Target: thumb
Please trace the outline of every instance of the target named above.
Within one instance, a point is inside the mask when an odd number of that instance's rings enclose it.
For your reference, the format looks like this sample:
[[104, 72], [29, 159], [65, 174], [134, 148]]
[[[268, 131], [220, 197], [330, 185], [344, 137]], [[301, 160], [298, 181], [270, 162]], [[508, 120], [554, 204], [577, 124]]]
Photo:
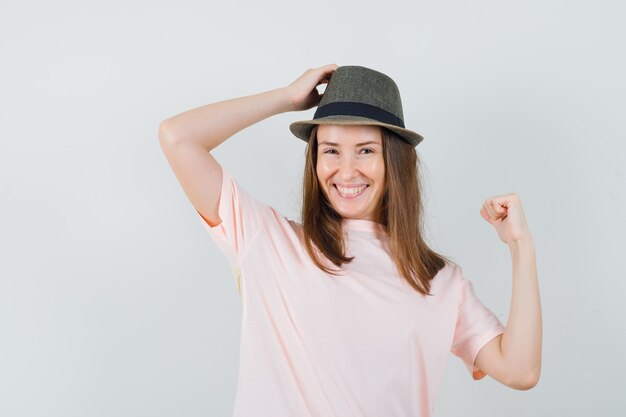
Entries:
[[480, 211], [481, 216], [488, 222], [490, 223], [492, 222], [484, 208], [481, 208]]

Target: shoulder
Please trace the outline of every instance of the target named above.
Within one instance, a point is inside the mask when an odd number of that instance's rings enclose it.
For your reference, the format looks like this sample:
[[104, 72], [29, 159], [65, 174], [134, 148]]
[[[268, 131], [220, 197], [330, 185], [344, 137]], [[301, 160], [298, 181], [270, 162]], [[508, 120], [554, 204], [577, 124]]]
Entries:
[[445, 260], [444, 267], [440, 269], [430, 282], [431, 287], [430, 291], [433, 296], [432, 300], [439, 300], [436, 302], [442, 302], [442, 300], [449, 300], [450, 302], [457, 303], [458, 298], [461, 293], [462, 286], [463, 284], [461, 268], [455, 263], [451, 261]]
[[442, 287], [458, 286], [462, 284], [463, 279], [463, 275], [462, 268], [457, 264], [452, 261], [446, 260], [444, 266], [435, 276], [432, 281], [432, 285], [436, 285], [441, 288]]

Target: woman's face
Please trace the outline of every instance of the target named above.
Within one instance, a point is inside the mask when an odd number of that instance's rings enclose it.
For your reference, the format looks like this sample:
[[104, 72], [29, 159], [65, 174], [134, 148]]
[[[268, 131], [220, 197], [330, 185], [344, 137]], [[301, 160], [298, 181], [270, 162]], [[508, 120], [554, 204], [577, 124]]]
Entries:
[[380, 199], [384, 192], [385, 169], [384, 165], [381, 128], [377, 126], [365, 125], [319, 125], [317, 132], [317, 164], [316, 168], [318, 180], [325, 195], [337, 212], [344, 218], [354, 219], [375, 220], [374, 213]]

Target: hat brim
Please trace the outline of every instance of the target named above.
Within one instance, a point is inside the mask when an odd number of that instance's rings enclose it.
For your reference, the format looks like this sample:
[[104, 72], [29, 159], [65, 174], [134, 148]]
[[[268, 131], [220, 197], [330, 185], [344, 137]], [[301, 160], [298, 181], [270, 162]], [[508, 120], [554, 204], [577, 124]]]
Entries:
[[336, 125], [376, 125], [384, 127], [396, 133], [403, 139], [415, 147], [423, 140], [423, 136], [410, 130], [364, 117], [359, 116], [339, 115], [335, 115], [311, 120], [298, 121], [291, 123], [289, 127], [290, 131], [297, 137], [308, 143], [311, 131], [315, 125], [329, 124]]

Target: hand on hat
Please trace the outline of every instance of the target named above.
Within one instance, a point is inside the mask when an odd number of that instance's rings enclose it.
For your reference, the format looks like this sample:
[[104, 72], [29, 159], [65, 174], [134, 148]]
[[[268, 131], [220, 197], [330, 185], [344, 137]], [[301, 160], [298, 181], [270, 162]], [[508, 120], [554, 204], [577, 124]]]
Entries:
[[317, 105], [321, 99], [322, 95], [318, 91], [316, 87], [322, 84], [328, 83], [330, 77], [338, 65], [334, 64], [330, 64], [322, 67], [309, 69], [297, 79], [290, 84], [286, 89], [293, 103], [292, 111], [300, 111], [309, 109]]
[[532, 238], [527, 224], [520, 197], [515, 193], [498, 196], [494, 196], [487, 199], [483, 205], [480, 211], [481, 216], [489, 223], [494, 226], [500, 238], [504, 243], [509, 244], [519, 240], [531, 240]]

